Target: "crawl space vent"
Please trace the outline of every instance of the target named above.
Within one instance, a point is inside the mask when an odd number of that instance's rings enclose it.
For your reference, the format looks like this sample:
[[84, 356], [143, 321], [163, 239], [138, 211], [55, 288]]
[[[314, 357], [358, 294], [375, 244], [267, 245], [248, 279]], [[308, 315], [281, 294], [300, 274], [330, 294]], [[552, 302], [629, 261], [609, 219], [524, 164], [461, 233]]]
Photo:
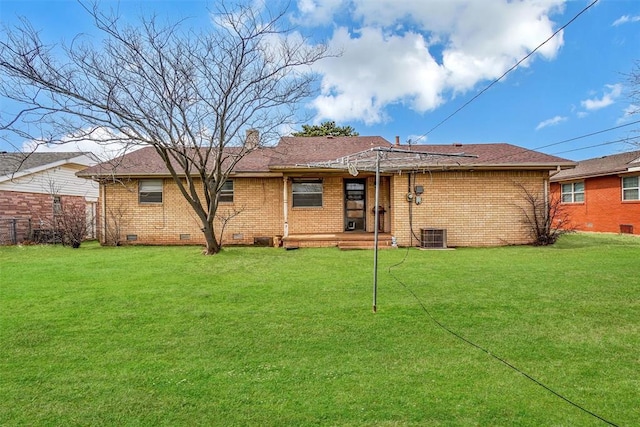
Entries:
[[443, 249], [447, 247], [446, 239], [447, 235], [446, 229], [425, 228], [420, 230], [420, 247], [427, 249]]
[[625, 234], [634, 234], [634, 229], [633, 224], [620, 224], [620, 233]]

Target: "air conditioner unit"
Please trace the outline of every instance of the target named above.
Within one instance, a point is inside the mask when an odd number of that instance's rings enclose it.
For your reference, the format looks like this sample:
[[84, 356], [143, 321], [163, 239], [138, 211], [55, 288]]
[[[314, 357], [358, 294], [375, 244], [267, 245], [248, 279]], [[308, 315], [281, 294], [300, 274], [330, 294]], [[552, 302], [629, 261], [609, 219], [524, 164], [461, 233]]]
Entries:
[[445, 229], [424, 228], [420, 230], [420, 247], [427, 249], [442, 249], [447, 248], [447, 230]]

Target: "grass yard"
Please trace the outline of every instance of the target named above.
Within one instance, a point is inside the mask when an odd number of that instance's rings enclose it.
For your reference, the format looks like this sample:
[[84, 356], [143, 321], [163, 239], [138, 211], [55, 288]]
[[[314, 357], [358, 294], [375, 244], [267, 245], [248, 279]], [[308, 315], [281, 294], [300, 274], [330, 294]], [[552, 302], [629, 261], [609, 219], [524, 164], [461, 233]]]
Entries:
[[[559, 426], [640, 425], [640, 239], [627, 236], [577, 234], [563, 237], [553, 248], [513, 247], [445, 251], [387, 250], [379, 253], [378, 314], [372, 314], [372, 251], [341, 251], [334, 249], [227, 248], [219, 255], [204, 258], [197, 247], [100, 247], [92, 243], [75, 250], [59, 246], [0, 247], [0, 425], [271, 426], [335, 425], [340, 426]], [[491, 356], [503, 359], [582, 408], [577, 408]], [[443, 329], [438, 323], [492, 353], [472, 346]]]

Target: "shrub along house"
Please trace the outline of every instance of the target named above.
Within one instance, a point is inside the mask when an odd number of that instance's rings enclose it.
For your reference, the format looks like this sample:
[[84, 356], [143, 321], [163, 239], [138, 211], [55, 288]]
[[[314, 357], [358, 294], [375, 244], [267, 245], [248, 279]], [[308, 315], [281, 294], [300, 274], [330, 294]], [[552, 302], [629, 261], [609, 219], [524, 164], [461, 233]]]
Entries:
[[[522, 193], [523, 186], [532, 192], [547, 195], [550, 171], [574, 166], [574, 162], [507, 144], [399, 145], [397, 137], [395, 146], [380, 137], [360, 137], [282, 137], [277, 146], [257, 149], [242, 159], [231, 174], [220, 197], [219, 217], [227, 219], [222, 238], [223, 244], [253, 244], [265, 242], [281, 242], [287, 247], [316, 246], [371, 246], [375, 224], [375, 172], [371, 167], [371, 155], [381, 150], [378, 194], [380, 245], [390, 245], [393, 237], [400, 246], [419, 244], [426, 246], [486, 246], [529, 243], [532, 239], [523, 220], [522, 208], [527, 209]], [[201, 225], [180, 193], [152, 148], [143, 148], [111, 163], [98, 165], [77, 174], [100, 182], [104, 243], [115, 235], [122, 243], [143, 244], [203, 244]], [[222, 231], [223, 221], [218, 221], [218, 234]]]
[[553, 176], [551, 180], [551, 187], [554, 195], [561, 200], [563, 208], [571, 219], [571, 226], [583, 231], [623, 233], [640, 235], [640, 150], [613, 155], [590, 159], [579, 162], [575, 169], [565, 170]]

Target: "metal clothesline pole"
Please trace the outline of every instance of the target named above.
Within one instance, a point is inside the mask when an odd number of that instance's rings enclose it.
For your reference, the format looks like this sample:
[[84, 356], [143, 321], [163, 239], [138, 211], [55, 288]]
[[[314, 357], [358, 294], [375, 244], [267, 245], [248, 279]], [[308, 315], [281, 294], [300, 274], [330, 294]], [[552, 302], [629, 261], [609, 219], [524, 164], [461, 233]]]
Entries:
[[379, 218], [379, 193], [380, 171], [380, 152], [376, 149], [376, 164], [375, 187], [375, 197], [374, 220], [374, 244], [373, 289], [373, 312], [377, 313], [377, 282], [378, 260]]
[[[384, 171], [395, 170], [399, 172], [404, 170], [427, 169], [437, 166], [445, 167], [447, 165], [438, 163], [424, 164], [415, 161], [416, 156], [420, 159], [425, 157], [448, 158], [477, 158], [477, 155], [469, 155], [462, 153], [441, 153], [400, 149], [393, 147], [376, 147], [331, 161], [317, 162], [304, 164], [296, 164], [295, 166], [304, 166], [309, 167], [347, 170], [352, 176], [358, 176], [358, 169], [372, 172], [373, 166], [371, 163], [372, 159], [367, 154], [375, 152], [375, 175], [374, 240], [373, 293], [373, 312], [376, 313], [377, 309], [377, 285], [379, 226], [379, 193], [381, 152], [388, 153], [410, 154], [413, 158], [408, 161], [400, 157], [395, 157], [391, 158], [389, 154], [385, 154], [384, 159], [386, 163], [398, 162], [392, 165], [387, 165]], [[459, 167], [461, 163], [457, 163]]]

